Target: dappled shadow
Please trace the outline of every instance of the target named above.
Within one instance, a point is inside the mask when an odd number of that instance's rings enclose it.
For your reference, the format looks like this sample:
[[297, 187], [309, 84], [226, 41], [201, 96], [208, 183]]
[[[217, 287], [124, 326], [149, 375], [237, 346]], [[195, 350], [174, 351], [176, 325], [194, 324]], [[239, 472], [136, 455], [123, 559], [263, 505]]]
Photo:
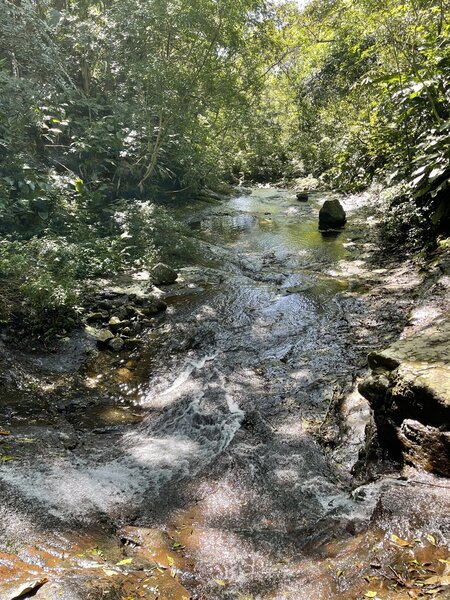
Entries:
[[[284, 585], [296, 580], [303, 566], [320, 560], [325, 543], [333, 538], [348, 539], [370, 516], [375, 499], [357, 502], [350, 496], [351, 475], [332, 460], [332, 448], [340, 442], [335, 399], [353, 391], [355, 377], [364, 369], [366, 350], [396, 334], [384, 327], [394, 312], [399, 313], [396, 296], [386, 297], [382, 312], [348, 291], [348, 282], [340, 277], [326, 276], [346, 254], [342, 238], [322, 243], [312, 214], [302, 207], [302, 221], [295, 224], [287, 202], [280, 206], [270, 197], [260, 209], [281, 225], [221, 215], [205, 222], [222, 245], [220, 276], [207, 286], [210, 273], [199, 269], [190, 276], [198, 291], [172, 300], [168, 314], [171, 330], [148, 333], [139, 352], [140, 364], [121, 376], [120, 385], [106, 402], [95, 403], [91, 418], [86, 418], [87, 404], [75, 403], [61, 411], [57, 424], [68, 421], [77, 445], [71, 447], [44, 427], [35, 449], [1, 467], [4, 495], [11, 499], [11, 511], [22, 505], [42, 536], [43, 532], [86, 531], [101, 521], [112, 535], [116, 526], [128, 523], [160, 528], [168, 528], [194, 562], [193, 583], [209, 598], [236, 598], [238, 593], [281, 594]], [[136, 420], [115, 421], [110, 414], [116, 403], [120, 413], [137, 410]], [[324, 574], [310, 569], [310, 577], [316, 581]], [[244, 210], [246, 205], [235, 200], [232, 210]], [[326, 576], [323, 593], [329, 593], [331, 582]], [[222, 227], [213, 227], [214, 219], [222, 219]], [[86, 395], [95, 398], [96, 390], [86, 390]], [[317, 434], [328, 442], [320, 446]]]

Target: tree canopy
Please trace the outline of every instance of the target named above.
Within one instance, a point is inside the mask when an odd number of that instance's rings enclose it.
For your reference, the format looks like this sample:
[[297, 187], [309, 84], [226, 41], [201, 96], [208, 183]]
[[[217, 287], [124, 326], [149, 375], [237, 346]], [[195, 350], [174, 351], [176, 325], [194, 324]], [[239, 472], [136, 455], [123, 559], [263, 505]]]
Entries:
[[448, 227], [448, 184], [450, 172], [450, 29], [449, 0], [312, 0], [301, 8], [296, 1], [235, 0], [0, 0], [0, 229], [6, 237], [1, 246], [3, 273], [14, 272], [20, 280], [20, 267], [10, 267], [11, 244], [27, 243], [27, 251], [37, 264], [45, 239], [58, 246], [63, 239], [76, 245], [84, 242], [88, 256], [101, 256], [99, 270], [137, 259], [120, 240], [124, 225], [117, 216], [126, 204], [130, 216], [143, 201], [168, 202], [173, 195], [194, 196], [203, 188], [245, 180], [260, 182], [286, 180], [311, 174], [332, 187], [345, 191], [363, 189], [376, 178], [387, 185], [398, 184], [398, 197], [434, 231]]

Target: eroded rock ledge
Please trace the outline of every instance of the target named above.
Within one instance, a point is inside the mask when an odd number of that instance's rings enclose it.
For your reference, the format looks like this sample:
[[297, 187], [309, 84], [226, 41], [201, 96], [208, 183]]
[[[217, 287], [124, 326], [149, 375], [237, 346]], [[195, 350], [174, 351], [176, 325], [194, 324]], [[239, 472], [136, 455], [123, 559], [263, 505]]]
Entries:
[[359, 385], [360, 392], [368, 399], [373, 411], [378, 437], [378, 443], [394, 457], [402, 457], [408, 463], [420, 468], [450, 478], [450, 317], [438, 320], [419, 333], [395, 343], [385, 350], [372, 352], [369, 356], [369, 365], [373, 373]]

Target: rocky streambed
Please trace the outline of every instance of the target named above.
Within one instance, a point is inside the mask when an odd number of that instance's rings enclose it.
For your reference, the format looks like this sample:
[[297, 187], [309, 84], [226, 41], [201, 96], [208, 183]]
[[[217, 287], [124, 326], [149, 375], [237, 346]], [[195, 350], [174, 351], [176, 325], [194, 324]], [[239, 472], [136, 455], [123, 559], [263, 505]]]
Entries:
[[[0, 545], [0, 598], [27, 597], [76, 600], [104, 598], [312, 599], [448, 597], [450, 487], [439, 455], [448, 450], [445, 423], [428, 418], [420, 408], [424, 378], [438, 371], [437, 385], [446, 388], [448, 262], [445, 251], [421, 266], [411, 259], [380, 265], [375, 263], [377, 198], [369, 193], [344, 199], [348, 223], [343, 233], [317, 231], [318, 207], [335, 196], [314, 192], [301, 204], [290, 191], [264, 188], [216, 204], [198, 202], [176, 208], [177, 216], [189, 224], [199, 250], [175, 282], [157, 281], [149, 272], [109, 283], [93, 303], [87, 330], [61, 341], [59, 350], [51, 354], [39, 350], [13, 351], [7, 339], [1, 342], [2, 374], [0, 495], [3, 535]], [[433, 356], [415, 355], [415, 336], [435, 339]], [[418, 449], [417, 440], [429, 433], [435, 441], [430, 457]], [[432, 401], [446, 414], [446, 395], [432, 393]], [[410, 385], [403, 384], [413, 368], [423, 369]], [[418, 408], [410, 416], [406, 401]]]

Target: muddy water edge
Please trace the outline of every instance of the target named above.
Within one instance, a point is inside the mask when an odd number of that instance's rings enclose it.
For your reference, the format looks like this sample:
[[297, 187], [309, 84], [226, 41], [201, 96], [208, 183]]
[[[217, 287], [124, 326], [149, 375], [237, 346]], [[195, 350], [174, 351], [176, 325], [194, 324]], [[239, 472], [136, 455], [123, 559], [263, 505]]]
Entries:
[[[325, 236], [317, 230], [318, 207], [331, 194], [313, 193], [308, 203], [299, 203], [290, 191], [264, 187], [218, 202], [180, 204], [175, 212], [190, 228], [198, 250], [175, 284], [155, 290], [169, 307], [142, 335], [138, 348], [118, 353], [98, 352], [84, 331], [62, 341], [59, 352], [13, 351], [3, 339], [1, 351], [5, 385], [1, 400], [0, 510], [3, 534], [0, 543], [0, 599], [28, 597], [75, 600], [104, 598], [219, 599], [264, 600], [285, 598], [306, 600], [427, 597], [449, 598], [443, 582], [449, 567], [448, 538], [450, 493], [445, 480], [405, 471], [383, 459], [369, 470], [361, 459], [370, 410], [357, 391], [357, 381], [367, 373], [367, 353], [397, 339], [434, 280], [433, 268], [420, 269], [416, 260], [377, 265], [372, 261], [376, 248], [377, 196], [369, 193], [343, 199], [349, 221], [343, 233]], [[144, 294], [150, 284], [143, 273], [104, 284], [111, 295]]]

